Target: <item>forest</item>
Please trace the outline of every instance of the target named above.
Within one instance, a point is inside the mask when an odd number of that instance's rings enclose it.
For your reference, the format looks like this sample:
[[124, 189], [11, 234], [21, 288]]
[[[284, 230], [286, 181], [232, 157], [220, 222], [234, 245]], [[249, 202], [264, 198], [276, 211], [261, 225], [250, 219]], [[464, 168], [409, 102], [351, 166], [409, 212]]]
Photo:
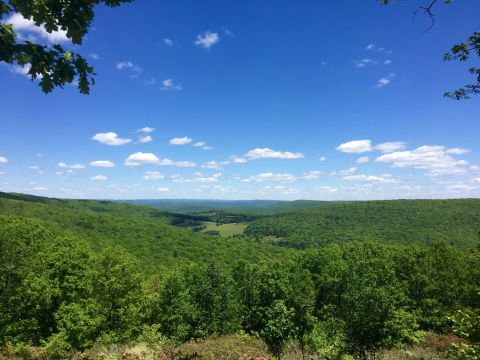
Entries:
[[[0, 345], [4, 358], [41, 359], [87, 358], [98, 359], [245, 359], [249, 358], [376, 359], [478, 359], [480, 335], [480, 244], [478, 237], [479, 200], [369, 202], [322, 205], [314, 209], [258, 218], [249, 224], [246, 235], [230, 238], [206, 235], [169, 224], [171, 214], [152, 207], [103, 201], [62, 200], [2, 193], [0, 207]], [[297, 220], [299, 229], [292, 241], [304, 238], [305, 248], [261, 240], [261, 236], [291, 236], [285, 232]], [[265, 225], [280, 232], [258, 232]], [[377, 223], [380, 212], [384, 214], [382, 227]], [[335, 223], [338, 242], [333, 234]], [[423, 229], [422, 235], [411, 236]], [[454, 229], [460, 236], [452, 237]]]

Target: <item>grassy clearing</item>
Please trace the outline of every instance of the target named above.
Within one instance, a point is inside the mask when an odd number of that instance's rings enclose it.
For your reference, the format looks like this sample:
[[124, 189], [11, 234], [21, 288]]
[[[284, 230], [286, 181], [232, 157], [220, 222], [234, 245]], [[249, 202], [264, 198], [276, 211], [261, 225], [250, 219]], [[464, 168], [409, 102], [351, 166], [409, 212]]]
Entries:
[[206, 227], [205, 231], [218, 231], [221, 236], [227, 237], [231, 237], [235, 235], [243, 234], [244, 230], [247, 226], [249, 224], [245, 223], [233, 223], [225, 224], [217, 226], [218, 225], [214, 222], [205, 222], [203, 223]]

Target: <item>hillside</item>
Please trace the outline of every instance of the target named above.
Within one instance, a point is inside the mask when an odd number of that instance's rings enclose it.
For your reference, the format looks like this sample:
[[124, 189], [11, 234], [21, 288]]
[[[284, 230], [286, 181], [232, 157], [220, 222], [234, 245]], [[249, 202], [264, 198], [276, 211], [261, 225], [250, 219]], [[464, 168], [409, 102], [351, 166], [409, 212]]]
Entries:
[[245, 231], [248, 235], [269, 240], [283, 246], [301, 248], [315, 246], [323, 246], [333, 243], [342, 243], [354, 241], [377, 240], [382, 242], [406, 244], [428, 244], [435, 240], [444, 240], [461, 248], [471, 248], [480, 245], [480, 199], [464, 199], [460, 200], [403, 200], [333, 203], [312, 209], [303, 210], [285, 214], [257, 219], [249, 224]]
[[180, 199], [150, 200], [128, 200], [127, 203], [146, 205], [164, 210], [165, 211], [177, 213], [196, 213], [216, 211], [218, 212], [229, 213], [255, 215], [272, 215], [286, 213], [297, 210], [312, 208], [331, 203], [327, 201], [302, 200], [290, 201], [264, 200], [212, 200]]
[[140, 260], [145, 269], [151, 270], [159, 266], [171, 266], [181, 262], [199, 262], [216, 260], [221, 263], [228, 263], [240, 258], [251, 261], [275, 257], [285, 253], [283, 249], [242, 239], [230, 239], [198, 233], [170, 225], [171, 219], [175, 215], [143, 206], [104, 201], [82, 200], [67, 200], [53, 199], [28, 195], [0, 193], [0, 216], [36, 219], [57, 235], [66, 235], [87, 241], [94, 251], [113, 245], [120, 245]]

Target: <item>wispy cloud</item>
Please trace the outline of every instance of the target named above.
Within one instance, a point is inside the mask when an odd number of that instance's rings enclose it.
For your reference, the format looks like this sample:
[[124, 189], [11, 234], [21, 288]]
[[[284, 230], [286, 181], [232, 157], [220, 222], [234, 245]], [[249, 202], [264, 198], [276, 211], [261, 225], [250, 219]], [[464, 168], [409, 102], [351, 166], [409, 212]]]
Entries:
[[183, 89], [183, 88], [182, 84], [173, 82], [173, 79], [166, 79], [162, 81], [162, 87], [161, 89], [165, 91], [170, 90], [175, 90], [179, 91]]
[[125, 61], [117, 63], [116, 68], [119, 70], [129, 69], [133, 71], [134, 72], [138, 73], [142, 71], [141, 68], [130, 61]]
[[197, 35], [196, 39], [194, 43], [196, 46], [201, 47], [207, 49], [209, 49], [220, 41], [219, 33], [215, 32], [207, 31], [202, 34]]
[[97, 181], [106, 181], [107, 179], [107, 177], [103, 175], [98, 175], [90, 177], [90, 180]]
[[249, 160], [268, 159], [279, 159], [284, 160], [299, 159], [304, 158], [304, 154], [299, 152], [277, 151], [273, 150], [269, 148], [256, 148], [247, 152], [242, 158]]
[[58, 167], [73, 170], [81, 170], [86, 168], [86, 166], [81, 164], [70, 164], [70, 165], [63, 162], [61, 162], [57, 164]]
[[386, 86], [390, 84], [395, 75], [394, 73], [391, 73], [386, 76], [381, 78], [380, 78], [374, 86], [376, 88], [381, 88]]

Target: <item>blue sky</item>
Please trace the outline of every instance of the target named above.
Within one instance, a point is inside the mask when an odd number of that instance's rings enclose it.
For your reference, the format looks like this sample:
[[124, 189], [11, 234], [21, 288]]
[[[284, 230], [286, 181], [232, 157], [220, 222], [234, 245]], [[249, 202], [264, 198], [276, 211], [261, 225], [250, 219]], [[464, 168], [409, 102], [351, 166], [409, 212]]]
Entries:
[[480, 13], [480, 2], [472, 0], [438, 5], [436, 26], [426, 34], [421, 34], [430, 22], [421, 15], [412, 23], [412, 12], [422, 1], [405, 2], [384, 8], [373, 0], [336, 2], [302, 1], [161, 1], [138, 0], [115, 9], [97, 8], [96, 19], [82, 46], [71, 47], [62, 34], [49, 35], [20, 18], [9, 18], [23, 37], [33, 36], [46, 43], [59, 41], [87, 57], [95, 67], [97, 83], [86, 97], [70, 85], [45, 96], [17, 67], [0, 65], [0, 190], [59, 197], [84, 198], [208, 198], [239, 199], [368, 199], [480, 197], [480, 97], [461, 102], [442, 98], [442, 93], [468, 83], [467, 64], [446, 63], [441, 58], [451, 46], [479, 28], [475, 14]]

